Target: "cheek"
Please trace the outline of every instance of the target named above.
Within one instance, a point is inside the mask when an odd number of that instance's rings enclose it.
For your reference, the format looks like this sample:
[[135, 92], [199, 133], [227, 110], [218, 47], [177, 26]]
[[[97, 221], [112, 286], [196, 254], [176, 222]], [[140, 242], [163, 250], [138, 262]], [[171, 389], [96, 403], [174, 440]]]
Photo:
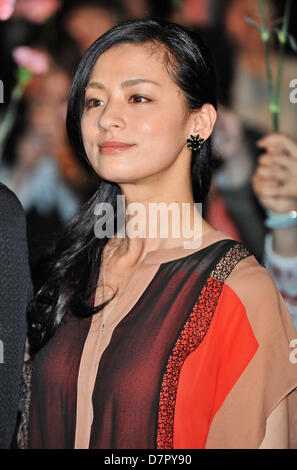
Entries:
[[89, 119], [85, 117], [82, 117], [81, 122], [81, 133], [83, 142], [86, 150], [92, 146], [94, 144], [95, 140], [94, 136], [93, 127]]
[[179, 150], [181, 146], [185, 143], [186, 138], [185, 136], [184, 123], [168, 113], [164, 116], [159, 115], [155, 118], [149, 121], [138, 122], [138, 135], [144, 137], [144, 144], [159, 154], [166, 152]]
[[96, 140], [94, 134], [94, 132], [92, 132], [92, 126], [88, 121], [88, 119], [82, 118], [81, 123], [81, 130], [82, 140], [85, 152], [88, 159], [90, 163], [93, 167], [95, 170], [96, 164], [95, 152], [96, 148]]
[[90, 125], [89, 125], [87, 117], [86, 117], [83, 115], [81, 119], [81, 133], [84, 140], [88, 138], [88, 134], [90, 133]]
[[180, 135], [183, 129], [183, 125], [179, 120], [175, 119], [170, 116], [170, 112], [165, 114], [157, 113], [144, 119], [139, 119], [135, 121], [135, 130], [141, 135], [154, 139], [172, 139], [172, 137]]

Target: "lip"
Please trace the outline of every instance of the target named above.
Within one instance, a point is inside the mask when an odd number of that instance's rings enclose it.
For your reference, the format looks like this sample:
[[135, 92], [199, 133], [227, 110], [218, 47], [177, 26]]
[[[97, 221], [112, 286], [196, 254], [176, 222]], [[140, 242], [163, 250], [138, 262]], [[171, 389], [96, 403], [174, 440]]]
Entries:
[[123, 142], [117, 141], [105, 141], [99, 145], [100, 152], [103, 153], [116, 153], [124, 151], [132, 147], [135, 144], [128, 144]]

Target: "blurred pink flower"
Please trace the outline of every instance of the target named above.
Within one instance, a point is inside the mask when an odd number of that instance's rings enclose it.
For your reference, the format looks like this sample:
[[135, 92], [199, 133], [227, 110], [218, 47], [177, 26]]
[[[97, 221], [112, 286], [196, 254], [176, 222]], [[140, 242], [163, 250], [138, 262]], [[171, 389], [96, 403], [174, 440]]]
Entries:
[[15, 8], [15, 16], [21, 16], [32, 22], [37, 23], [41, 23], [45, 21], [61, 7], [61, 0], [17, 0]]
[[0, 0], [0, 20], [4, 21], [10, 18], [13, 13], [15, 6], [15, 1], [17, 0]]
[[19, 66], [25, 67], [29, 70], [34, 74], [39, 74], [46, 73], [49, 67], [49, 61], [47, 55], [43, 53], [26, 46], [21, 46], [13, 49], [12, 54], [14, 59]]

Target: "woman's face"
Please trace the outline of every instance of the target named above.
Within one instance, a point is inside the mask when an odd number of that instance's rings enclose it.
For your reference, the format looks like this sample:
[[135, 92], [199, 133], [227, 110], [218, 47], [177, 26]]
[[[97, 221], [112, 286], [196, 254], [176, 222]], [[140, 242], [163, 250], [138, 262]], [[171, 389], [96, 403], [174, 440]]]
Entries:
[[81, 129], [85, 150], [89, 160], [96, 173], [103, 179], [117, 183], [131, 183], [139, 181], [148, 181], [167, 170], [186, 155], [190, 156], [190, 151], [186, 145], [186, 140], [192, 132], [190, 114], [187, 109], [183, 92], [171, 79], [165, 67], [161, 50], [148, 45], [121, 44], [108, 50], [99, 57], [92, 70], [85, 95], [85, 104], [81, 124]]

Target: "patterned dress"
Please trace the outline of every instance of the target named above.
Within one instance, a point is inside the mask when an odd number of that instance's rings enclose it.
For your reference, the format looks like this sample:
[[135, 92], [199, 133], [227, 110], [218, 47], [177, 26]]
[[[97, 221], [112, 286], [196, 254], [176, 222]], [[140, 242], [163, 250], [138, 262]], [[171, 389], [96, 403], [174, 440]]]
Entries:
[[[288, 396], [290, 419], [290, 447], [297, 447], [297, 395], [297, 365], [292, 354], [291, 340], [297, 338], [297, 334], [284, 302], [269, 274], [243, 245], [215, 230], [204, 235], [200, 248], [189, 250], [183, 247], [151, 251], [132, 275], [104, 326], [101, 312], [90, 318], [80, 319], [69, 315], [64, 323], [36, 356], [33, 369], [27, 446], [31, 448], [161, 449], [185, 448], [258, 448], [264, 437], [267, 418], [283, 397]], [[104, 268], [114, 249], [106, 245], [98, 285], [104, 277]]]

